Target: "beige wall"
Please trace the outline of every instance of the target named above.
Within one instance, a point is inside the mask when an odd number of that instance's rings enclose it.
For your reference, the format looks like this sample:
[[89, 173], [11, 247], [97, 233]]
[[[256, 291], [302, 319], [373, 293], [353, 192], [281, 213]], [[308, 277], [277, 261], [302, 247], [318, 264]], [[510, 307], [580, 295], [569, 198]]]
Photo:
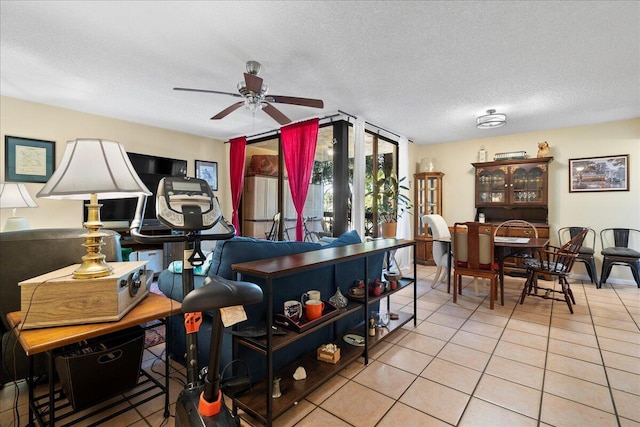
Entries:
[[[444, 216], [449, 224], [473, 219], [474, 213], [474, 180], [472, 162], [476, 161], [478, 151], [483, 144], [489, 152], [489, 159], [497, 152], [524, 150], [531, 156], [536, 156], [538, 142], [548, 140], [554, 160], [550, 166], [550, 187], [549, 220], [554, 241], [558, 227], [570, 225], [584, 225], [597, 229], [618, 226], [640, 229], [640, 117], [636, 119], [584, 126], [423, 146], [415, 144], [409, 146], [410, 165], [414, 166], [410, 174], [418, 170], [420, 159], [431, 156], [437, 160], [437, 170], [444, 172]], [[67, 141], [81, 137], [97, 137], [121, 142], [127, 151], [188, 160], [188, 175], [194, 176], [194, 159], [218, 161], [219, 197], [226, 218], [231, 219], [230, 194], [228, 182], [228, 146], [220, 141], [202, 137], [7, 97], [0, 97], [0, 137], [7, 135], [56, 141], [56, 166], [60, 162]], [[568, 193], [568, 160], [572, 158], [612, 155], [630, 154], [630, 192]], [[74, 227], [81, 225], [83, 216], [81, 202], [41, 199], [35, 199], [40, 208], [18, 210], [17, 215], [26, 217], [33, 228]], [[613, 277], [626, 281], [632, 279], [628, 269], [614, 268]], [[27, 188], [32, 197], [42, 188], [43, 184], [27, 184]], [[11, 212], [3, 208], [0, 212], [0, 227]], [[4, 178], [4, 147], [0, 152], [0, 169]], [[585, 271], [579, 264], [576, 269], [580, 275]]]
[[[626, 227], [640, 229], [640, 118], [600, 124], [462, 141], [424, 146], [415, 145], [411, 147], [415, 164], [414, 172], [418, 170], [420, 159], [427, 157], [436, 158], [438, 171], [444, 172], [443, 215], [449, 224], [459, 221], [473, 220], [474, 215], [474, 170], [471, 163], [476, 162], [478, 150], [484, 145], [492, 160], [494, 154], [500, 152], [525, 150], [531, 158], [536, 156], [538, 142], [547, 141], [551, 148], [551, 155], [554, 159], [550, 166], [549, 189], [549, 222], [551, 229], [552, 242], [557, 241], [557, 228], [573, 225], [593, 227], [598, 234], [601, 229], [611, 227]], [[630, 191], [610, 192], [568, 193], [568, 160], [575, 158], [614, 155], [629, 154], [630, 180]], [[625, 280], [633, 280], [628, 268], [614, 267], [612, 276]], [[583, 264], [576, 264], [575, 273], [584, 274]], [[600, 245], [598, 241], [595, 249], [599, 255]], [[601, 258], [598, 262], [599, 270]]]
[[[60, 163], [67, 141], [83, 137], [109, 139], [122, 143], [127, 151], [164, 157], [184, 159], [188, 161], [188, 176], [194, 176], [195, 159], [218, 162], [219, 191], [215, 193], [220, 200], [226, 218], [231, 218], [230, 194], [228, 182], [228, 148], [221, 141], [105, 117], [31, 102], [8, 97], [0, 97], [0, 136], [3, 142], [6, 135], [45, 140], [56, 141], [56, 166]], [[35, 195], [45, 184], [26, 183], [29, 193], [40, 207], [32, 209], [18, 209], [17, 215], [26, 217], [32, 228], [81, 227], [83, 219], [82, 202], [44, 199], [36, 199]], [[2, 179], [4, 182], [5, 155], [3, 147], [0, 151], [0, 166]], [[3, 208], [0, 212], [0, 228], [4, 224], [6, 217], [11, 215], [11, 210]]]

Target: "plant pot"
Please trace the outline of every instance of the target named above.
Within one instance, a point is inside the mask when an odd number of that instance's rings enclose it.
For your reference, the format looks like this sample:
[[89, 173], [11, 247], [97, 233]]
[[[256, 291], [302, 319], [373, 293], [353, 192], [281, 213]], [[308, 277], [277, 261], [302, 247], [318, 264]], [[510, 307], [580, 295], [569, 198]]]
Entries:
[[395, 238], [396, 236], [397, 227], [397, 223], [393, 222], [394, 223], [384, 222], [386, 223], [381, 223], [381, 234], [383, 238]]

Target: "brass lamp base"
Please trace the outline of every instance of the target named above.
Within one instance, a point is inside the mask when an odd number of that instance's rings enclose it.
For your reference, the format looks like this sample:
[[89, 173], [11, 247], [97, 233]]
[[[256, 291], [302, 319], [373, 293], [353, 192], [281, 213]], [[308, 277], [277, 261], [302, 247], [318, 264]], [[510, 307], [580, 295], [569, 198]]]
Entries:
[[99, 231], [102, 227], [100, 216], [100, 209], [102, 205], [97, 203], [97, 194], [93, 193], [90, 198], [90, 202], [86, 205], [88, 212], [87, 220], [83, 225], [89, 231], [81, 236], [85, 238], [83, 245], [87, 250], [87, 254], [82, 257], [82, 262], [78, 269], [73, 272], [73, 278], [78, 279], [86, 279], [104, 277], [113, 274], [113, 268], [107, 264], [105, 255], [101, 253], [101, 248], [104, 244], [103, 238], [107, 235]]
[[[73, 272], [73, 278], [78, 279], [87, 279], [103, 277], [113, 274], [113, 268], [105, 262], [105, 254], [99, 254], [99, 256], [89, 255], [83, 256], [81, 265]], [[87, 246], [86, 242], [88, 239], [87, 237], [83, 246]], [[100, 245], [104, 244], [101, 237], [100, 239], [102, 243]], [[104, 233], [98, 233], [104, 236]], [[82, 236], [88, 236], [86, 234]]]

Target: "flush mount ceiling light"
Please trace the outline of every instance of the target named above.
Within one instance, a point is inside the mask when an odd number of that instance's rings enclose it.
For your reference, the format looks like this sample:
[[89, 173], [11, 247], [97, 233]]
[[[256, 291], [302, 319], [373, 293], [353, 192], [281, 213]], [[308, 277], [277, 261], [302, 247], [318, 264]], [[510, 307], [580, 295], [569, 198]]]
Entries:
[[484, 115], [477, 118], [477, 122], [476, 126], [480, 129], [485, 129], [496, 128], [505, 125], [507, 120], [506, 115], [500, 113], [496, 114], [496, 110], [492, 109], [487, 110], [487, 115]]

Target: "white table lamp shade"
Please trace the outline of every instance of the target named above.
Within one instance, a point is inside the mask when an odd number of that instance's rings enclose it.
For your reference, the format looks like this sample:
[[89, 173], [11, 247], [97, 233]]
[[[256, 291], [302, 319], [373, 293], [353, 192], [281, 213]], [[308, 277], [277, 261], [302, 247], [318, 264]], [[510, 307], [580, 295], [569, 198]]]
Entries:
[[0, 208], [33, 208], [38, 206], [28, 193], [23, 183], [0, 183]]
[[0, 183], [0, 208], [8, 208], [13, 209], [13, 215], [7, 219], [3, 228], [3, 231], [15, 231], [28, 229], [30, 228], [26, 218], [16, 216], [15, 213], [16, 208], [34, 208], [38, 206], [33, 200], [29, 194], [23, 183]]
[[68, 142], [60, 164], [52, 176], [37, 196], [58, 199], [90, 200], [86, 206], [88, 211], [87, 220], [84, 225], [88, 232], [84, 234], [87, 253], [82, 259], [82, 264], [73, 272], [73, 277], [79, 279], [90, 279], [110, 275], [113, 269], [107, 264], [99, 248], [104, 244], [103, 239], [105, 234], [99, 231], [102, 225], [100, 218], [100, 205], [97, 199], [129, 198], [152, 194], [141, 180], [133, 167], [123, 146], [117, 142], [99, 139], [78, 139]]
[[52, 176], [36, 197], [84, 200], [89, 199], [91, 194], [97, 194], [99, 199], [107, 199], [136, 197], [142, 194], [148, 195], [152, 194], [138, 176], [133, 167], [123, 146], [119, 142], [97, 139], [79, 139], [68, 142], [61, 163]]

